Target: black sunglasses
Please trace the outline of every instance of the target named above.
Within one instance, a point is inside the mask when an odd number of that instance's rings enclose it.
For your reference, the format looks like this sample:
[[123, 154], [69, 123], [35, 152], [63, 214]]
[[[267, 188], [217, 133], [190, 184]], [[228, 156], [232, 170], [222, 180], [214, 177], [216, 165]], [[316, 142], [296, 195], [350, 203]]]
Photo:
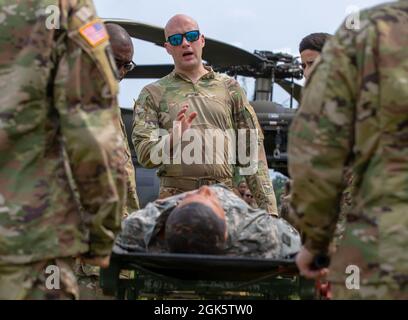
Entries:
[[193, 30], [182, 34], [175, 34], [168, 37], [167, 40], [172, 46], [179, 46], [181, 45], [183, 41], [183, 36], [189, 42], [194, 42], [198, 40], [200, 36], [200, 34], [199, 30]]
[[118, 59], [115, 59], [116, 65], [118, 69], [122, 68], [122, 67], [128, 72], [132, 70], [136, 67], [136, 64], [132, 61], [128, 62], [124, 62]]

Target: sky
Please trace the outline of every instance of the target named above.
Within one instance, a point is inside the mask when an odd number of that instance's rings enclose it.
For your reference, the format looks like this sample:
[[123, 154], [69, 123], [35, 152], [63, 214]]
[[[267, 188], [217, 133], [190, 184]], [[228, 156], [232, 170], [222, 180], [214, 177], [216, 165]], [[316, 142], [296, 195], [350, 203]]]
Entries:
[[[323, 32], [334, 33], [350, 12], [359, 9], [364, 9], [385, 2], [380, 0], [285, 0], [281, 1], [273, 0], [209, 0], [203, 1], [189, 0], [94, 0], [98, 15], [103, 18], [113, 18], [130, 19], [143, 23], [164, 27], [168, 19], [180, 12], [191, 16], [198, 21], [201, 32], [207, 37], [234, 45], [251, 52], [255, 50], [264, 50], [290, 53], [298, 57], [298, 44], [304, 36], [314, 32]], [[172, 59], [166, 52], [164, 48], [139, 40], [134, 40], [135, 51], [134, 60], [138, 65], [145, 64], [153, 64], [172, 63]], [[133, 108], [133, 100], [137, 98], [141, 89], [146, 85], [154, 80], [132, 80], [122, 80], [120, 86], [119, 103], [122, 108]], [[240, 82], [246, 89], [250, 98], [253, 92], [253, 78], [240, 78]], [[274, 94], [274, 101], [288, 105], [288, 96], [277, 88]]]

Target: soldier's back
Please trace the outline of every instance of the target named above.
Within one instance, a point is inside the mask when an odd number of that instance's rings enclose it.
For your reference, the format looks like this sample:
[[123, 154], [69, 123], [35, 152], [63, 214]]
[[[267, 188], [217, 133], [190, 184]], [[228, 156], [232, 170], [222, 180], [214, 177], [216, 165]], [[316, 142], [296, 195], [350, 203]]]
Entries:
[[[3, 199], [6, 212], [1, 219], [2, 228], [15, 230], [12, 234], [2, 233], [0, 237], [5, 244], [0, 253], [0, 263], [14, 263], [16, 251], [20, 249], [18, 263], [27, 263], [38, 260], [43, 255], [55, 255], [58, 249], [49, 247], [50, 242], [58, 240], [58, 232], [48, 229], [50, 217], [59, 217], [52, 223], [59, 224], [67, 223], [60, 212], [75, 212], [74, 202], [69, 191], [61, 157], [61, 142], [58, 132], [58, 115], [53, 103], [52, 90], [57, 51], [55, 40], [59, 32], [56, 25], [47, 23], [51, 13], [46, 13], [47, 8], [57, 9], [61, 12], [58, 1], [25, 1], [18, 4], [13, 1], [4, 1], [2, 7], [3, 21], [1, 22], [2, 32], [0, 40], [1, 63], [0, 84], [1, 89], [0, 122], [0, 148], [2, 156], [0, 158], [0, 195]], [[71, 243], [76, 251], [80, 243]], [[71, 252], [71, 248], [62, 248]], [[59, 15], [56, 20], [59, 24]]]
[[[364, 274], [362, 284], [372, 284], [377, 290], [362, 290], [353, 296], [353, 290], [339, 292], [340, 296], [371, 298], [390, 298], [407, 297], [407, 291], [400, 291], [408, 274], [408, 254], [400, 254], [408, 244], [408, 219], [407, 212], [408, 195], [406, 188], [408, 177], [408, 64], [408, 1], [400, 1], [395, 3], [382, 5], [363, 12], [361, 16], [361, 29], [357, 31], [355, 37], [344, 37], [345, 41], [353, 38], [353, 42], [345, 43], [357, 72], [356, 76], [358, 86], [354, 89], [356, 94], [356, 111], [354, 145], [354, 170], [353, 211], [347, 214], [348, 225], [337, 255], [333, 262], [333, 269], [343, 274], [343, 280], [348, 266], [357, 265]], [[344, 34], [351, 32], [344, 29]]]
[[[52, 1], [48, 0], [16, 1], [6, 0], [0, 4], [0, 89], [0, 230], [0, 298], [67, 298], [77, 296], [75, 277], [71, 269], [72, 257], [85, 253], [101, 257], [110, 251], [109, 244], [114, 242], [111, 233], [107, 234], [88, 218], [81, 216], [67, 177], [64, 153], [68, 154], [82, 197], [87, 214], [97, 215], [104, 210], [100, 223], [106, 223], [106, 219], [111, 219], [106, 227], [116, 233], [121, 221], [115, 216], [116, 206], [123, 195], [121, 175], [116, 175], [119, 165], [114, 163], [115, 143], [120, 140], [113, 129], [113, 118], [117, 117], [116, 104], [117, 85], [113, 70], [109, 66], [109, 38], [102, 22], [96, 18], [96, 14], [92, 0]], [[45, 291], [44, 270], [50, 264], [61, 268], [61, 290]], [[98, 139], [103, 124], [105, 136]]]

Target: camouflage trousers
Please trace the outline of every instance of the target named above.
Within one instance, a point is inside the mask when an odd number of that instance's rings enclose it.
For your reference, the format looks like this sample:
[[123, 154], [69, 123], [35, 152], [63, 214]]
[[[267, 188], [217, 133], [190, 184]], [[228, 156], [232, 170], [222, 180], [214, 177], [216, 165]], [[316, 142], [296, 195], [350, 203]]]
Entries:
[[68, 300], [79, 299], [79, 291], [73, 268], [74, 258], [62, 258], [36, 262], [31, 264], [19, 265], [4, 265], [0, 266], [0, 300]]
[[[75, 274], [78, 280], [79, 289], [80, 295], [80, 300], [113, 300], [116, 298], [114, 296], [110, 296], [104, 295], [102, 288], [100, 286], [100, 268], [96, 266], [93, 266], [82, 263], [77, 259], [75, 266]], [[128, 279], [132, 277], [131, 272], [126, 270], [122, 270], [119, 275], [120, 279]]]
[[79, 289], [80, 295], [80, 300], [111, 300], [115, 298], [109, 296], [105, 296], [99, 284], [99, 272], [100, 268], [96, 266], [92, 266], [90, 265], [84, 264], [77, 260], [75, 266], [75, 274], [78, 280]]
[[361, 285], [359, 289], [348, 289], [344, 283], [335, 283], [331, 282], [331, 288], [332, 296], [334, 300], [408, 300], [408, 284], [401, 288], [397, 282], [394, 282], [378, 284]]
[[[339, 299], [408, 299], [408, 260], [405, 251], [407, 244], [407, 235], [406, 222], [401, 219], [396, 219], [399, 223], [387, 220], [378, 220], [377, 224], [372, 223], [368, 215], [361, 213], [357, 215], [349, 213], [347, 217], [347, 225], [341, 242], [331, 260], [329, 279], [333, 285], [333, 297]], [[401, 211], [395, 210], [398, 218], [406, 216], [405, 207], [401, 207]], [[358, 289], [353, 289], [354, 285]], [[349, 284], [347, 289], [346, 282]]]

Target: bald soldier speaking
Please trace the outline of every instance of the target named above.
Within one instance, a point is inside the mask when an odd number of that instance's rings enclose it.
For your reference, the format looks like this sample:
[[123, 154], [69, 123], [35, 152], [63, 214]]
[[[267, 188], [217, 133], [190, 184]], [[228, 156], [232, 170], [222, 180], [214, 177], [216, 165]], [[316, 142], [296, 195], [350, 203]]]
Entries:
[[[237, 81], [225, 75], [214, 72], [211, 68], [203, 65], [202, 56], [205, 40], [196, 21], [185, 15], [178, 14], [170, 19], [165, 28], [165, 48], [174, 60], [175, 68], [170, 74], [144, 88], [134, 106], [134, 120], [132, 137], [139, 163], [147, 168], [157, 168], [160, 179], [160, 199], [176, 194], [197, 189], [201, 186], [222, 183], [231, 189], [235, 166], [243, 170], [249, 188], [254, 196], [259, 207], [274, 215], [278, 215], [273, 187], [269, 177], [263, 141], [263, 135], [254, 111]], [[257, 159], [244, 163], [240, 158], [240, 150], [249, 154], [254, 153]], [[227, 154], [233, 149], [229, 142], [238, 146], [237, 161], [232, 161]], [[213, 139], [221, 138], [222, 151], [206, 148], [213, 144]], [[154, 158], [158, 153], [161, 157]], [[192, 144], [186, 144], [192, 139]]]

